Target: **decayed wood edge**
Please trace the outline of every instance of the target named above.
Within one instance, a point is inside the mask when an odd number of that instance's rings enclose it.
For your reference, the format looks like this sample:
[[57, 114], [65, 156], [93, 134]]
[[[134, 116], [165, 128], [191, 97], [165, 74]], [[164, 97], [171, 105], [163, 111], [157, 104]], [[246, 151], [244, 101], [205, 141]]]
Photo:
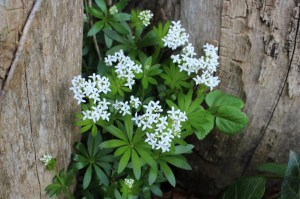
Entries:
[[9, 87], [10, 80], [12, 79], [14, 72], [19, 61], [20, 56], [23, 50], [24, 46], [26, 40], [33, 21], [35, 17], [37, 11], [39, 11], [42, 4], [44, 0], [37, 0], [34, 5], [30, 12], [29, 16], [25, 23], [25, 25], [22, 32], [22, 35], [19, 41], [19, 45], [18, 46], [14, 57], [8, 73], [7, 77], [4, 81], [3, 86], [4, 87], [0, 88], [0, 103], [3, 98], [6, 92]]
[[[275, 112], [282, 97], [287, 84], [288, 84], [288, 80], [289, 74], [291, 71], [293, 61], [295, 53], [295, 51], [297, 47], [297, 39], [299, 31], [300, 25], [300, 13], [299, 11], [297, 24], [295, 37], [293, 41], [293, 48], [292, 53], [290, 57], [288, 69], [281, 89], [277, 99], [274, 107], [272, 111], [268, 121], [266, 125], [263, 129], [261, 133], [262, 133], [262, 135], [259, 140], [256, 144], [252, 151], [251, 155], [248, 160], [248, 163], [246, 164], [245, 165], [242, 172], [242, 175], [245, 175], [247, 172], [249, 166], [253, 160], [253, 158], [255, 154], [255, 152], [264, 139], [266, 135], [267, 130], [269, 127], [271, 123]], [[298, 8], [300, 9], [299, 5]]]

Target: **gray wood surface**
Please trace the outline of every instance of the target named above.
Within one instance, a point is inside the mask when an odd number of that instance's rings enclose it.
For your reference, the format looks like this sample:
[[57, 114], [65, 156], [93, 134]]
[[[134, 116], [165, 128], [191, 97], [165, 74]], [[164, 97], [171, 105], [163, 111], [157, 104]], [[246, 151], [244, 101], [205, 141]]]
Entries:
[[[79, 111], [79, 107], [77, 106], [69, 89], [73, 76], [81, 74], [82, 22], [83, 10], [82, 1], [78, 0], [50, 0], [43, 3], [34, 20], [23, 50], [22, 54], [15, 71], [8, 90], [0, 103], [0, 198], [6, 199], [33, 198], [47, 198], [44, 191], [45, 187], [50, 183], [54, 174], [45, 170], [39, 159], [43, 154], [50, 154], [56, 157], [60, 168], [65, 167], [69, 164], [73, 143], [79, 139], [78, 129], [74, 127], [74, 113]], [[12, 61], [27, 17], [35, 1], [9, 0], [0, 0], [0, 86], [2, 86]]]

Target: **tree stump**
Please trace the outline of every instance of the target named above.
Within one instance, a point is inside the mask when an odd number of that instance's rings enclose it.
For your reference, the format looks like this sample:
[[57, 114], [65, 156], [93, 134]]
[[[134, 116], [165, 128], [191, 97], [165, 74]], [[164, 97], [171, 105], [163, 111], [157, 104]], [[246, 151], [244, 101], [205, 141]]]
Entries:
[[[73, 76], [81, 74], [81, 63], [83, 4], [81, 0], [52, 0], [43, 2], [36, 14], [26, 39], [24, 47], [5, 95], [1, 97], [0, 107], [0, 198], [6, 199], [33, 198], [47, 198], [44, 191], [45, 187], [52, 181], [53, 173], [47, 172], [39, 159], [44, 154], [50, 154], [56, 157], [60, 168], [68, 166], [74, 141], [79, 139], [78, 129], [74, 127], [74, 114], [80, 110], [72, 98], [72, 94], [69, 90]], [[37, 1], [30, 0], [26, 1], [16, 0], [0, 0], [0, 89], [4, 86], [21, 37], [23, 33], [23, 28], [34, 5]]]

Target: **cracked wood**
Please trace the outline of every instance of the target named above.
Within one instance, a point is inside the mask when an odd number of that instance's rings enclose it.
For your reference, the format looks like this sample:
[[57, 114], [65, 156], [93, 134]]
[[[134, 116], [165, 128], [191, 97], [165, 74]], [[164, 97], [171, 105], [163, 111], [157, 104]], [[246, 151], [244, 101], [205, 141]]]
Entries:
[[[79, 137], [78, 129], [74, 127], [74, 116], [79, 107], [72, 100], [72, 94], [68, 91], [72, 77], [81, 73], [82, 22], [83, 8], [82, 1], [78, 0], [71, 1], [65, 0], [60, 1], [50, 0], [43, 3], [41, 9], [36, 14], [24, 45], [24, 50], [21, 55], [8, 89], [0, 104], [0, 198], [47, 198], [44, 191], [45, 187], [52, 181], [53, 173], [47, 172], [38, 159], [44, 154], [56, 155], [59, 168], [66, 167], [69, 163], [73, 144]], [[1, 87], [14, 57], [25, 21], [35, 1], [9, 0], [0, 0], [0, 83]]]

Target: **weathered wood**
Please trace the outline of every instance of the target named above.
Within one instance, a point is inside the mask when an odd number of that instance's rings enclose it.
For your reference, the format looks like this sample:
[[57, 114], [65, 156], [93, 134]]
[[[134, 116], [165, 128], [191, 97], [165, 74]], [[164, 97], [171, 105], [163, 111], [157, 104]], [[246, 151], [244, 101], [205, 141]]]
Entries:
[[[74, 75], [80, 74], [81, 62], [82, 18], [83, 14], [82, 1], [78, 0], [69, 1], [65, 0], [60, 1], [52, 0], [44, 2], [41, 9], [36, 15], [19, 62], [12, 78], [9, 89], [0, 103], [0, 198], [47, 198], [43, 190], [51, 181], [53, 173], [46, 171], [44, 166], [37, 160], [44, 154], [51, 154], [55, 156], [60, 167], [65, 167], [69, 164], [73, 143], [78, 137], [78, 132], [74, 125], [74, 113], [79, 110], [72, 99], [72, 94], [69, 90], [70, 82]], [[13, 59], [24, 24], [35, 1], [7, 0], [0, 0], [0, 85], [1, 87]]]
[[266, 162], [287, 162], [289, 150], [292, 149], [300, 153], [299, 143], [300, 139], [300, 113], [299, 109], [300, 103], [300, 57], [300, 41], [299, 21], [300, 0], [223, 0], [217, 1], [157, 0], [156, 3], [145, 1], [139, 2], [139, 5], [152, 9], [160, 19], [170, 19], [181, 20], [191, 35], [191, 41], [195, 44], [199, 53], [204, 42], [208, 40], [219, 40], [220, 68], [218, 74], [221, 79], [220, 89], [242, 98], [246, 101], [245, 111], [249, 117], [249, 126], [238, 136], [231, 137], [215, 132], [208, 136], [206, 140], [201, 142], [194, 139], [189, 140], [196, 145], [195, 152], [189, 158], [193, 168], [193, 172], [180, 173], [180, 179], [192, 189], [200, 194], [215, 194], [235, 178], [245, 174], [253, 172], [253, 168], [259, 163]]

